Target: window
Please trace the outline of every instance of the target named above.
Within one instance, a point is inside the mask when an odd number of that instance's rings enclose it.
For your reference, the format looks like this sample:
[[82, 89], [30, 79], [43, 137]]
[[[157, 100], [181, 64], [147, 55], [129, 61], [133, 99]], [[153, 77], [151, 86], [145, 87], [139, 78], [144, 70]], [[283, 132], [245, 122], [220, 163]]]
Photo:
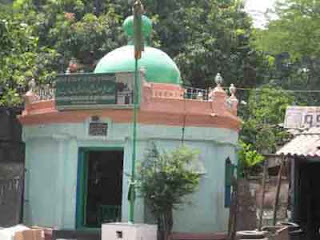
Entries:
[[229, 157], [226, 159], [225, 166], [225, 202], [224, 200], [226, 209], [227, 208], [230, 207], [231, 202], [232, 184], [232, 178], [234, 174], [234, 167], [236, 167], [232, 163]]

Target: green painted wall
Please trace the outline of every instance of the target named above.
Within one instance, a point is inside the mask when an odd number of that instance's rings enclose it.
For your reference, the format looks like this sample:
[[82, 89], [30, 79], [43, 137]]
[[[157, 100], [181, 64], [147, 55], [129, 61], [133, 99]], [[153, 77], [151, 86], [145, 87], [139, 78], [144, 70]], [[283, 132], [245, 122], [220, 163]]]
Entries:
[[[96, 137], [88, 136], [88, 121], [77, 124], [54, 124], [23, 127], [23, 137], [26, 144], [26, 186], [25, 190], [26, 200], [24, 210], [24, 220], [26, 224], [52, 227], [69, 228], [75, 228], [76, 212], [78, 152], [78, 147], [124, 147], [124, 173], [131, 173], [131, 136], [132, 130], [130, 124], [115, 124], [109, 119], [103, 119], [109, 123], [108, 137]], [[224, 207], [224, 167], [226, 157], [235, 160], [235, 148], [238, 136], [237, 132], [228, 129], [187, 127], [185, 134], [185, 144], [202, 151], [200, 158], [207, 172], [203, 177], [198, 192], [191, 197], [192, 202], [190, 206], [183, 207], [175, 213], [175, 223], [174, 230], [180, 232], [209, 232], [226, 230], [227, 226], [228, 211]], [[156, 126], [145, 125], [138, 127], [138, 155], [137, 159], [142, 160], [146, 151], [150, 146], [151, 142], [155, 142], [159, 149], [171, 149], [181, 145], [182, 127]], [[128, 204], [127, 200], [128, 184], [128, 177], [123, 175], [123, 192], [122, 221], [128, 221]], [[136, 222], [143, 222], [148, 219], [142, 198], [136, 201]]]

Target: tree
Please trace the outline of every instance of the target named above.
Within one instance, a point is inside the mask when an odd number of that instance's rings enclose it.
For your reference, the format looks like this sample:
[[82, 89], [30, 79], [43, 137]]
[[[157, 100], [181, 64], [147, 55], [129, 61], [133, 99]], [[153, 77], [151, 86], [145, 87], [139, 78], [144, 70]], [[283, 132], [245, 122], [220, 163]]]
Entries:
[[[0, 81], [1, 85], [0, 94], [0, 105], [13, 106], [21, 103], [21, 95], [26, 91], [26, 87], [29, 80], [35, 79], [38, 84], [49, 83], [53, 80], [56, 73], [60, 73], [65, 71], [71, 59], [76, 59], [81, 65], [84, 71], [92, 71], [97, 60], [101, 58], [104, 54], [119, 46], [121, 42], [120, 25], [120, 18], [114, 11], [110, 3], [107, 9], [102, 9], [105, 5], [96, 0], [94, 4], [90, 1], [81, 1], [75, 0], [61, 1], [17, 0], [12, 4], [1, 5], [0, 14], [0, 45], [1, 49], [0, 56]], [[101, 7], [98, 11], [96, 8], [97, 4]], [[99, 14], [105, 10], [104, 14]], [[91, 11], [98, 15], [95, 15], [89, 11]]]
[[[144, 3], [147, 13], [154, 21], [153, 45], [160, 47], [176, 61], [180, 68], [185, 82], [196, 87], [212, 87], [215, 74], [222, 71], [228, 83], [233, 82], [240, 86], [246, 85], [249, 71], [254, 76], [251, 66], [256, 61], [250, 56], [251, 49], [249, 45], [249, 40], [251, 33], [251, 24], [250, 19], [244, 11], [240, 0], [201, 0], [197, 1], [185, 0], [170, 1], [166, 0], [145, 0]], [[126, 42], [122, 34], [121, 25], [124, 19], [131, 14], [132, 1], [124, 0], [91, 1], [85, 0], [50, 1], [36, 0], [15, 0], [12, 6], [8, 5], [14, 19], [18, 22], [26, 24], [30, 27], [31, 34], [37, 41], [37, 54], [42, 53], [42, 48], [53, 50], [56, 54], [53, 59], [46, 57], [48, 73], [63, 72], [67, 67], [69, 61], [74, 58], [82, 65], [84, 71], [92, 71], [96, 63], [103, 55]]]
[[38, 48], [38, 38], [33, 33], [33, 26], [28, 24], [23, 21], [23, 15], [15, 14], [8, 8], [1, 8], [0, 15], [0, 31], [1, 35], [0, 42], [0, 93], [0, 106], [5, 105], [14, 106], [20, 104], [21, 100], [20, 95], [25, 89], [27, 81], [32, 78], [37, 77], [40, 83], [44, 79], [49, 79], [55, 72], [49, 67], [56, 55], [55, 51], [47, 47]]
[[[106, 53], [120, 46], [122, 38], [120, 33], [121, 25], [121, 21], [125, 16], [120, 17], [115, 11], [112, 4], [109, 4], [108, 8], [102, 8], [105, 4], [101, 4], [96, 1], [93, 5], [92, 1], [80, 1], [76, 0], [60, 1], [50, 1], [40, 4], [30, 0], [21, 0], [15, 2], [14, 7], [16, 14], [24, 14], [27, 23], [34, 26], [34, 35], [38, 36], [40, 48], [50, 46], [59, 54], [59, 61], [54, 68], [58, 72], [64, 72], [70, 60], [75, 58], [82, 66], [84, 71], [89, 72], [93, 70], [97, 60], [101, 58]], [[100, 5], [98, 11], [94, 5]]]
[[266, 52], [277, 53], [287, 52], [294, 58], [300, 58], [305, 56], [314, 57], [320, 57], [320, 44], [318, 40], [320, 37], [319, 23], [320, 25], [320, 2], [313, 0], [287, 0], [278, 2], [275, 12], [277, 19], [269, 22], [267, 29], [260, 32], [258, 40], [258, 46]]
[[247, 143], [241, 140], [239, 142], [240, 151], [239, 149], [240, 170], [239, 168], [241, 174], [246, 177], [255, 174], [257, 166], [266, 158], [260, 153], [259, 153], [251, 143]]
[[[277, 18], [270, 21], [266, 29], [258, 31], [256, 33], [254, 42], [257, 49], [262, 51], [274, 59], [274, 67], [270, 73], [269, 80], [278, 85], [286, 89], [307, 90], [314, 90], [319, 88], [320, 74], [320, 43], [318, 39], [320, 38], [320, 31], [318, 26], [320, 25], [320, 2], [313, 0], [287, 0], [278, 2], [275, 12]], [[296, 94], [298, 102], [311, 105], [319, 105], [319, 93], [315, 94], [307, 93], [309, 94]]]
[[286, 92], [282, 89], [271, 85], [266, 85], [257, 90], [250, 91], [247, 105], [240, 109], [244, 122], [240, 135], [241, 140], [240, 145], [241, 146], [240, 157], [241, 164], [243, 164], [245, 168], [249, 168], [257, 164], [263, 160], [262, 154], [267, 153], [273, 153], [276, 149], [277, 145], [282, 143], [286, 140], [288, 136], [285, 130], [280, 125], [284, 120], [285, 113], [287, 106], [292, 105], [295, 99], [290, 93]]
[[159, 10], [158, 16], [159, 25], [156, 25], [156, 32], [158, 32], [159, 40], [161, 47], [173, 57], [181, 70], [184, 83], [195, 87], [206, 88], [214, 86], [214, 77], [218, 72], [222, 73], [228, 84], [232, 82], [237, 84], [237, 86], [244, 86], [246, 79], [244, 78], [246, 71], [250, 71], [252, 63], [250, 56], [252, 50], [249, 44], [249, 40], [251, 35], [251, 20], [245, 12], [242, 1], [234, 0], [230, 1], [227, 5], [220, 1], [216, 0], [202, 1], [191, 1], [180, 0], [176, 1], [169, 1], [168, 6], [171, 10]]
[[157, 219], [161, 237], [161, 239], [168, 240], [173, 226], [173, 210], [181, 206], [181, 204], [185, 203], [185, 196], [194, 192], [200, 181], [200, 174], [195, 171], [192, 167], [197, 158], [198, 153], [184, 146], [178, 148], [170, 152], [165, 152], [160, 154], [155, 145], [149, 152], [139, 168], [139, 184], [138, 189], [144, 199]]

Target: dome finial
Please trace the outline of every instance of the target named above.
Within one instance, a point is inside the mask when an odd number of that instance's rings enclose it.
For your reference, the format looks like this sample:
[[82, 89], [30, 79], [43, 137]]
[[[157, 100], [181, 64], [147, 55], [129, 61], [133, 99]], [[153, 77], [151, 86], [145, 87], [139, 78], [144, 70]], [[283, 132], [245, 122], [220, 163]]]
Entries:
[[[142, 28], [143, 36], [147, 41], [146, 40], [147, 44], [151, 37], [152, 27], [152, 23], [151, 19], [144, 15], [142, 15]], [[133, 21], [134, 17], [133, 16], [129, 16], [124, 22], [123, 24], [123, 28], [130, 41], [131, 41], [133, 37], [134, 29]]]
[[142, 3], [140, 0], [136, 0], [135, 2], [134, 0], [133, 9], [132, 8], [133, 13], [136, 11], [138, 11], [141, 15], [145, 13], [143, 4]]

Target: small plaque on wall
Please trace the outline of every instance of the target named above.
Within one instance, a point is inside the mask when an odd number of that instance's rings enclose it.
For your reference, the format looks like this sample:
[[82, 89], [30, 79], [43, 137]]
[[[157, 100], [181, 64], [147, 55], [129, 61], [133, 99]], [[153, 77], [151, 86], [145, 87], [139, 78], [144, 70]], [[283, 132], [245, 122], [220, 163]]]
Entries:
[[107, 136], [108, 125], [107, 123], [91, 122], [89, 125], [89, 135], [92, 136]]

